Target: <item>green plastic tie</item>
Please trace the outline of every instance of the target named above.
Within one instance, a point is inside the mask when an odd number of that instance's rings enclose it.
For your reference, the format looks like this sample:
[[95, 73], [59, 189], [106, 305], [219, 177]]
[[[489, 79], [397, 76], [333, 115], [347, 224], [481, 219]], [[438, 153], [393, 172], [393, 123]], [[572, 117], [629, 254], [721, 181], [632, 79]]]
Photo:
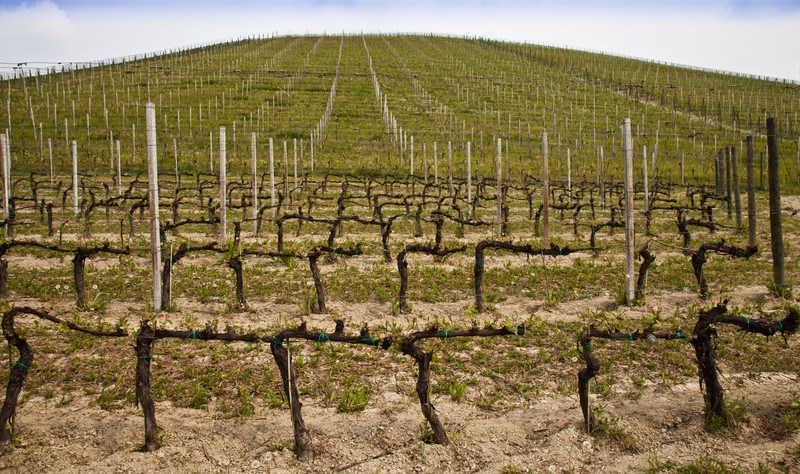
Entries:
[[632, 341], [634, 338], [633, 339], [633, 335], [632, 333], [628, 333], [628, 340]]
[[750, 332], [750, 327], [751, 321], [750, 319], [745, 317], [745, 319], [747, 323], [746, 331], [749, 332]]
[[782, 332], [783, 332], [782, 323], [781, 321], [778, 321], [779, 326], [779, 330]]
[[321, 344], [322, 343], [326, 341], [330, 342], [330, 340], [328, 336], [324, 333], [320, 333], [320, 334], [318, 337], [317, 344], [318, 348]]
[[30, 368], [19, 360], [18, 359], [15, 363], [15, 365], [18, 365], [27, 370]]
[[362, 342], [366, 342], [370, 344], [371, 345], [377, 345], [375, 339], [370, 337], [368, 338], [364, 338], [360, 341]]
[[187, 339], [191, 338], [196, 341], [197, 339], [196, 335], [196, 331], [192, 330], [184, 339], [185, 340], [189, 340]]
[[687, 336], [679, 331], [676, 331], [676, 333], [674, 337], [676, 339], [685, 339]]
[[590, 349], [594, 347], [590, 344], [584, 344], [581, 346], [585, 349]]
[[450, 330], [441, 330], [442, 333], [443, 331], [444, 337], [445, 338], [447, 338], [449, 334]]
[[271, 342], [276, 345], [284, 346], [288, 345], [286, 341], [278, 341], [277, 339], [273, 338], [271, 338]]
[[154, 358], [150, 355], [145, 355], [139, 358], [143, 359], [152, 359]]
[[336, 255], [337, 251], [337, 249], [335, 248], [333, 248], [331, 253], [333, 254], [331, 255]]

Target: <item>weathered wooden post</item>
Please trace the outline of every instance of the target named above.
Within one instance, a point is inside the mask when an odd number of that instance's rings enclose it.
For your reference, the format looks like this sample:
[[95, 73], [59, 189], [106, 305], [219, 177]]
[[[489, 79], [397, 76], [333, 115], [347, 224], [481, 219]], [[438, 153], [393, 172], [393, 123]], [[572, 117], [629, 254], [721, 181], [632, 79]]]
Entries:
[[251, 161], [252, 183], [252, 211], [251, 215], [253, 220], [253, 233], [254, 237], [257, 237], [258, 225], [257, 221], [258, 213], [258, 186], [257, 173], [256, 132], [251, 132]]
[[496, 195], [497, 206], [496, 225], [497, 236], [499, 239], [502, 235], [503, 213], [502, 209], [503, 203], [502, 178], [502, 138], [498, 138], [497, 141], [496, 166], [496, 184], [497, 188]]
[[472, 202], [471, 179], [471, 143], [467, 141], [466, 146], [466, 168], [467, 174], [467, 203], [469, 208], [472, 209]]
[[414, 137], [415, 136], [411, 135], [410, 140], [409, 156], [410, 162], [410, 176], [414, 177]]
[[570, 203], [572, 198], [571, 191], [571, 156], [570, 149], [568, 146], [567, 150], [567, 154], [566, 158], [567, 162], [567, 186], [568, 200]]
[[543, 184], [542, 193], [542, 197], [543, 201], [542, 206], [542, 222], [543, 226], [542, 243], [542, 247], [545, 249], [549, 247], [549, 155], [548, 138], [546, 130], [542, 134], [542, 155], [543, 159], [542, 166], [542, 180]]
[[[312, 174], [315, 170], [315, 145], [314, 134], [315, 133], [311, 132], [310, 137], [310, 167]], [[270, 143], [271, 141], [273, 139], [270, 139]]]
[[454, 192], [454, 188], [452, 178], [452, 150], [451, 141], [448, 141], [447, 147], [448, 157], [448, 184], [451, 197]]
[[220, 244], [224, 247], [227, 242], [227, 232], [226, 228], [227, 220], [227, 198], [226, 155], [226, 127], [219, 127], [219, 182], [220, 204]]
[[742, 218], [742, 211], [740, 191], [738, 163], [735, 147], [731, 147], [731, 163], [733, 184], [734, 204], [736, 222], [736, 226], [739, 231], [741, 231], [743, 227]]
[[635, 256], [634, 252], [635, 242], [633, 186], [633, 147], [631, 133], [631, 127], [630, 118], [623, 119], [623, 140], [624, 162], [625, 198], [625, 215], [626, 269], [625, 273], [626, 295], [626, 303], [629, 307], [633, 303], [635, 296], [634, 273], [634, 266]]
[[768, 176], [769, 198], [771, 245], [773, 257], [773, 272], [775, 292], [781, 294], [785, 290], [784, 251], [781, 222], [781, 203], [779, 173], [779, 157], [776, 119], [768, 117], [767, 122], [768, 166]]
[[79, 212], [78, 179], [78, 170], [77, 147], [77, 143], [74, 139], [71, 143], [72, 167], [73, 208], [73, 213], [77, 216]]
[[150, 242], [151, 264], [153, 287], [153, 310], [158, 311], [161, 307], [161, 298], [162, 294], [161, 281], [161, 252], [159, 210], [158, 172], [157, 157], [156, 130], [155, 103], [147, 102], [146, 107], [146, 132], [148, 167], [148, 195], [150, 215]]
[[[119, 140], [116, 140], [115, 144], [116, 152], [116, 157], [117, 167], [116, 165], [117, 178], [118, 196], [121, 196], [123, 193], [122, 189], [121, 176], [121, 144]], [[51, 151], [51, 186], [52, 184], [52, 149]]]
[[[52, 139], [48, 138], [49, 163], [49, 176], [51, 188], [54, 184], [54, 179], [53, 175], [54, 171], [53, 166], [53, 150]], [[119, 143], [118, 139], [116, 143]]]
[[3, 203], [4, 219], [7, 223], [4, 225], [5, 237], [9, 237], [8, 233], [9, 207], [9, 192], [10, 190], [8, 185], [9, 181], [7, 178], [9, 173], [8, 166], [8, 154], [6, 136], [4, 133], [0, 137], [0, 153], [2, 161], [3, 197]]
[[438, 186], [438, 159], [437, 146], [437, 142], [433, 143], [434, 166], [434, 184]]
[[756, 214], [755, 191], [754, 158], [753, 136], [748, 134], [746, 141], [747, 145], [747, 177], [748, 199], [748, 246], [756, 246]]
[[733, 200], [732, 185], [731, 162], [731, 147], [726, 145], [725, 150], [725, 165], [726, 195], [725, 200], [726, 202], [727, 216], [729, 219], [733, 217]]
[[288, 167], [288, 156], [287, 141], [283, 140], [283, 181], [284, 195], [284, 199], [289, 199], [289, 190]]
[[644, 203], [644, 211], [647, 212], [649, 211], [649, 196], [648, 181], [647, 158], [647, 146], [642, 146], [643, 153], [642, 157], [643, 173], [643, 181]]
[[[269, 157], [270, 179], [270, 194], [271, 214], [274, 219], [277, 211], [275, 205], [276, 200], [275, 197], [275, 185], [274, 162], [274, 157], [273, 138], [269, 138]], [[313, 144], [312, 140], [312, 173], [313, 171]]]

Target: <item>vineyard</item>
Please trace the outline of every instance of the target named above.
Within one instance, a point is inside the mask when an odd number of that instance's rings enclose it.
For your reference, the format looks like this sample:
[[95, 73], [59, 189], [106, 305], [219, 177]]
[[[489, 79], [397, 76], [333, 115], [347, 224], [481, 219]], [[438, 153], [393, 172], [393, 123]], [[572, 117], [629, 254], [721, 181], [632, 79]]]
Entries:
[[9, 368], [0, 381], [7, 388], [0, 414], [0, 467], [27, 471], [192, 470], [403, 472], [465, 471], [788, 472], [800, 468], [800, 355], [796, 333], [800, 317], [790, 286], [800, 275], [795, 250], [800, 242], [800, 85], [548, 47], [440, 36], [276, 36], [75, 67], [23, 71], [2, 81], [7, 93], [2, 151], [5, 238], [0, 243], [0, 291]]

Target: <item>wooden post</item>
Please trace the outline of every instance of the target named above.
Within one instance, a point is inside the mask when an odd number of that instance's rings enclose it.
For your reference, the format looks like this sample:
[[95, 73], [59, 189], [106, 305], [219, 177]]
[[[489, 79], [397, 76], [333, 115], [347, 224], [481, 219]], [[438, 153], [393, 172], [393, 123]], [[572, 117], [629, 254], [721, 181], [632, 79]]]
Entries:
[[725, 199], [726, 203], [727, 215], [729, 219], [733, 217], [733, 197], [732, 188], [731, 165], [731, 147], [726, 145], [725, 150], [725, 157], [724, 155], [725, 163], [726, 197]]
[[466, 146], [466, 151], [467, 185], [467, 203], [470, 210], [472, 207], [471, 176], [471, 143], [467, 141]]
[[297, 140], [295, 137], [293, 140], [293, 168], [294, 188], [296, 191], [299, 187], [298, 172], [298, 153]]
[[723, 189], [722, 180], [722, 151], [717, 149], [716, 156], [714, 161], [715, 167], [715, 187], [717, 198], [721, 199], [723, 194], [722, 187]]
[[161, 285], [161, 245], [160, 238], [158, 174], [156, 132], [155, 103], [147, 102], [146, 107], [146, 132], [148, 167], [148, 195], [150, 215], [150, 247], [153, 288], [153, 310], [158, 311], [161, 307], [162, 290]]
[[736, 226], [739, 231], [741, 231], [743, 227], [742, 220], [742, 212], [739, 179], [738, 163], [736, 153], [736, 148], [731, 146], [731, 163], [733, 184], [734, 204], [736, 222]]
[[775, 118], [767, 118], [768, 166], [769, 207], [771, 243], [773, 258], [773, 272], [775, 291], [779, 294], [783, 292], [785, 288], [784, 255], [781, 221], [781, 203], [779, 173], [779, 158], [777, 128]]
[[543, 159], [542, 166], [542, 180], [543, 184], [542, 191], [542, 197], [543, 201], [542, 206], [542, 222], [543, 226], [542, 243], [542, 248], [547, 249], [549, 246], [549, 155], [548, 138], [546, 130], [542, 134], [542, 155]]
[[[117, 167], [116, 165], [117, 176], [118, 196], [122, 196], [121, 169], [121, 144], [119, 140], [116, 140], [115, 144], [116, 152], [116, 157]], [[51, 157], [51, 181], [52, 179], [52, 155]]]
[[410, 141], [409, 155], [410, 161], [410, 174], [413, 178], [414, 174], [414, 136], [412, 135], [411, 134]]
[[433, 143], [434, 166], [434, 184], [438, 186], [438, 159], [437, 146], [437, 142]]
[[600, 201], [601, 207], [605, 208], [605, 190], [604, 167], [604, 150], [602, 144], [599, 148], [598, 165], [598, 177], [599, 183]]
[[447, 149], [448, 153], [448, 184], [450, 191], [450, 195], [453, 195], [454, 189], [452, 178], [452, 152], [451, 141], [448, 141]]
[[[276, 201], [275, 196], [275, 186], [274, 163], [274, 157], [273, 138], [269, 138], [269, 157], [270, 179], [270, 195], [271, 213], [273, 218], [277, 217], [276, 216], [276, 210], [275, 205]], [[312, 173], [313, 171], [313, 149], [313, 138], [312, 141]]]
[[423, 143], [423, 159], [424, 177], [424, 181], [426, 185], [428, 182], [428, 171], [427, 154], [427, 150], [426, 143]]
[[289, 195], [288, 170], [288, 152], [287, 145], [288, 147], [287, 141], [283, 141], [283, 180], [284, 194], [284, 198], [288, 203]]
[[7, 179], [9, 170], [7, 165], [9, 160], [7, 158], [8, 154], [6, 136], [7, 135], [3, 134], [0, 137], [0, 153], [2, 161], [3, 197], [3, 203], [4, 219], [7, 223], [4, 225], [5, 233], [5, 237], [8, 237], [9, 203], [9, 185], [8, 187], [9, 180]]
[[227, 237], [227, 233], [226, 229], [227, 219], [226, 213], [227, 209], [226, 168], [226, 127], [219, 127], [219, 181], [220, 203], [220, 243], [223, 247], [226, 245]]
[[258, 186], [257, 173], [256, 132], [251, 132], [251, 161], [252, 183], [252, 207], [253, 233], [254, 237], [257, 236], [258, 224], [257, 226], [258, 208]]
[[73, 198], [73, 213], [77, 216], [79, 212], [78, 179], [78, 170], [77, 147], [77, 143], [74, 139], [71, 143], [72, 167], [72, 176]]
[[209, 133], [209, 157], [210, 173], [213, 173], [213, 133], [211, 130]]
[[[51, 188], [54, 184], [54, 180], [53, 173], [54, 172], [53, 165], [53, 152], [52, 139], [48, 138], [49, 161], [49, 175]], [[119, 144], [119, 141], [117, 141], [117, 144]], [[119, 164], [118, 167], [119, 169]]]
[[647, 212], [649, 211], [649, 199], [648, 180], [647, 157], [647, 147], [643, 146], [642, 164], [643, 166], [643, 181], [644, 203], [644, 211]]
[[748, 246], [756, 246], [756, 215], [755, 192], [754, 158], [753, 135], [748, 135], [746, 141], [747, 145], [747, 178], [748, 200]]
[[177, 140], [173, 137], [173, 142], [174, 168], [175, 175], [176, 185], [175, 183], [176, 189], [176, 194], [178, 189], [180, 186], [180, 181], [179, 164], [178, 159]]
[[[310, 167], [312, 174], [315, 170], [315, 147], [314, 134], [315, 133], [311, 132], [310, 137]], [[272, 140], [271, 138], [270, 141]]]
[[[502, 181], [502, 138], [498, 138], [497, 141], [496, 166], [496, 184], [497, 188], [496, 195], [497, 206], [496, 225], [497, 236], [499, 239], [502, 235], [503, 214], [502, 209], [503, 202]], [[449, 141], [448, 143], [448, 150], [449, 148]]]
[[631, 133], [631, 125], [629, 117], [623, 120], [623, 140], [624, 162], [625, 198], [626, 272], [625, 270], [626, 288], [626, 303], [628, 306], [632, 305], [635, 296], [634, 269], [635, 253], [634, 255], [635, 240], [634, 217], [633, 182], [633, 147]]
[[566, 158], [567, 162], [567, 186], [568, 200], [570, 203], [572, 198], [571, 193], [571, 152], [569, 146], [567, 149], [567, 154]]

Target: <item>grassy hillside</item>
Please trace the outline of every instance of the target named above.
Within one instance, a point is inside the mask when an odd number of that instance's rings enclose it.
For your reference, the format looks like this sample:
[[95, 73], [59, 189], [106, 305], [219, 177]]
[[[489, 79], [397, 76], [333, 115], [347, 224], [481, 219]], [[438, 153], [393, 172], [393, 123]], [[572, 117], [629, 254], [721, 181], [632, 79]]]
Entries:
[[219, 127], [227, 127], [228, 166], [243, 171], [249, 165], [251, 132], [256, 132], [259, 163], [267, 163], [268, 139], [273, 137], [276, 162], [282, 164], [284, 140], [291, 164], [295, 148], [304, 170], [311, 169], [311, 136], [313, 132], [315, 169], [409, 172], [412, 139], [416, 175], [433, 174], [435, 148], [440, 175], [446, 173], [450, 141], [454, 173], [465, 173], [466, 142], [471, 142], [476, 174], [490, 174], [498, 137], [502, 139], [511, 179], [540, 174], [541, 133], [547, 130], [552, 172], [562, 180], [566, 175], [566, 155], [570, 152], [573, 179], [595, 179], [601, 146], [609, 180], [620, 179], [621, 171], [613, 164], [621, 152], [620, 121], [631, 117], [638, 168], [646, 145], [649, 161], [657, 148], [657, 174], [678, 181], [683, 159], [686, 181], [708, 180], [713, 172], [713, 155], [725, 145], [734, 145], [744, 157], [742, 142], [747, 134], [755, 134], [757, 163], [765, 148], [765, 117], [776, 116], [781, 130], [784, 186], [796, 187], [798, 175], [797, 143], [799, 133], [800, 85], [686, 68], [600, 54], [533, 45], [433, 36], [382, 35], [378, 36], [304, 36], [238, 41], [86, 69], [29, 76], [3, 81], [6, 98], [0, 105], [9, 132], [14, 173], [47, 173], [50, 140], [56, 173], [67, 173], [71, 162], [69, 141], [77, 140], [81, 173], [105, 173], [111, 169], [111, 155], [119, 139], [123, 173], [145, 171], [144, 103], [156, 103], [159, 153], [162, 172], [172, 172], [175, 151], [182, 171], [211, 171], [219, 145]]

